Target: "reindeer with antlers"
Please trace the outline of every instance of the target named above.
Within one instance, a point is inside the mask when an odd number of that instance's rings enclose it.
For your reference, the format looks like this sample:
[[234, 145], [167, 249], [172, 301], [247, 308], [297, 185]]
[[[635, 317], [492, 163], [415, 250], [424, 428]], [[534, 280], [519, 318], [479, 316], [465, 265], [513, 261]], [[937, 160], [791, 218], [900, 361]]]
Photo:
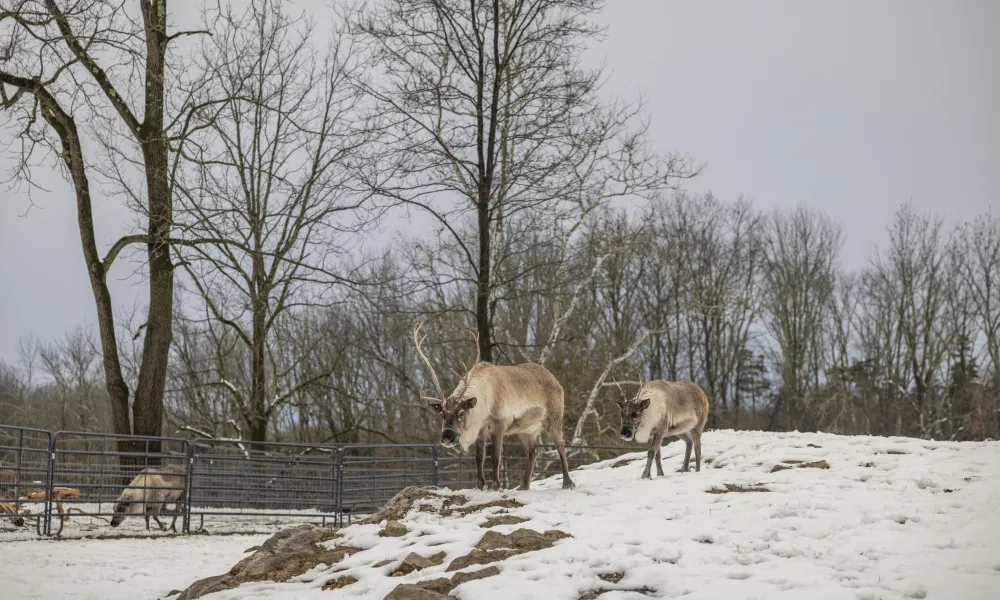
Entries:
[[536, 443], [542, 431], [554, 442], [560, 458], [563, 475], [563, 490], [576, 487], [570, 478], [563, 437], [564, 393], [557, 379], [543, 366], [534, 363], [506, 366], [480, 361], [478, 337], [474, 336], [477, 348], [476, 361], [471, 369], [467, 369], [452, 394], [446, 397], [433, 367], [421, 348], [426, 336], [420, 337], [421, 323], [415, 327], [413, 334], [417, 352], [429, 371], [439, 397], [421, 396], [442, 419], [441, 443], [448, 448], [458, 444], [465, 450], [476, 444], [477, 484], [481, 490], [487, 487], [484, 471], [486, 441], [492, 441], [493, 468], [490, 488], [501, 489], [500, 472], [503, 437], [516, 434], [527, 451], [526, 467], [519, 490], [529, 490], [537, 454]]
[[675, 381], [654, 380], [642, 384], [633, 401], [629, 401], [623, 389], [618, 385], [622, 398], [615, 400], [621, 415], [621, 438], [627, 441], [635, 440], [640, 443], [650, 442], [646, 466], [642, 476], [643, 480], [651, 478], [651, 467], [654, 457], [658, 476], [664, 476], [661, 459], [661, 445], [664, 437], [677, 437], [685, 441], [686, 447], [682, 472], [688, 471], [692, 448], [695, 452], [696, 471], [700, 471], [701, 457], [701, 436], [708, 417], [709, 405], [707, 394], [696, 384], [689, 381]]

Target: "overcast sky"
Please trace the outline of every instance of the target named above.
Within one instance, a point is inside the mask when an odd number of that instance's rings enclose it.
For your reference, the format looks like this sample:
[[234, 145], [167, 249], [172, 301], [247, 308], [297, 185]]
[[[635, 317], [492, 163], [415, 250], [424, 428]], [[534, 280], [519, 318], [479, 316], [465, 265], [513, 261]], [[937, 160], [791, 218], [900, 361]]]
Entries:
[[[691, 191], [712, 191], [725, 201], [744, 195], [763, 208], [805, 205], [822, 209], [843, 226], [846, 236], [842, 263], [850, 268], [860, 267], [882, 241], [893, 212], [907, 200], [918, 209], [939, 213], [951, 223], [997, 208], [1000, 197], [1000, 108], [1000, 3], [995, 0], [766, 1], [738, 2], [643, 0], [612, 0], [601, 20], [609, 26], [608, 37], [594, 55], [609, 67], [608, 93], [630, 98], [643, 94], [652, 124], [651, 138], [658, 150], [683, 152], [708, 164], [703, 175], [686, 185]], [[34, 191], [31, 211], [26, 193], [0, 188], [0, 359], [15, 360], [17, 340], [31, 335], [47, 341], [80, 324], [95, 324], [95, 310], [81, 254], [71, 190], [57, 176], [39, 171], [49, 192]], [[95, 198], [95, 213], [104, 248], [133, 221], [112, 199]], [[133, 267], [122, 261], [113, 272], [112, 290], [120, 307], [130, 308], [141, 302], [142, 283], [128, 280]]]

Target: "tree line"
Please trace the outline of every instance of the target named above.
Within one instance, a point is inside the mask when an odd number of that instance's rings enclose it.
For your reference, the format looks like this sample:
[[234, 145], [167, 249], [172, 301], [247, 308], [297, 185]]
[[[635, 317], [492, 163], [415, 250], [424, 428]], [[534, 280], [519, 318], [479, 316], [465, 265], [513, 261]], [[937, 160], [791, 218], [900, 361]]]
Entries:
[[[197, 30], [170, 30], [166, 0], [9, 0], [0, 4], [0, 100], [7, 130], [20, 141], [15, 176], [25, 187], [39, 184], [32, 168], [46, 159], [70, 180], [96, 311], [97, 331], [81, 328], [56, 341], [23, 340], [18, 364], [0, 364], [0, 422], [58, 429], [327, 443], [428, 441], [434, 437], [437, 417], [418, 400], [427, 377], [413, 348], [412, 327], [426, 321], [427, 351], [439, 373], [451, 373], [476, 356], [501, 363], [541, 362], [566, 388], [567, 436], [574, 443], [613, 441], [617, 427], [611, 399], [651, 378], [691, 379], [704, 387], [712, 401], [710, 427], [824, 431], [966, 440], [1000, 437], [1000, 220], [989, 213], [949, 230], [940, 218], [902, 206], [888, 227], [889, 240], [856, 272], [841, 267], [842, 229], [818, 210], [763, 212], [747, 201], [686, 193], [682, 184], [700, 170], [687, 156], [654, 151], [641, 103], [608, 102], [602, 93], [605, 73], [582, 63], [582, 52], [604, 33], [593, 23], [603, 1], [521, 0], [463, 3], [446, 0], [386, 0], [360, 8], [338, 7], [330, 25], [269, 0], [208, 10]], [[127, 255], [139, 265], [150, 303], [132, 314], [120, 314], [105, 282]], [[98, 242], [91, 205], [96, 196], [117, 198], [134, 212], [138, 228], [103, 249]], [[379, 243], [379, 232], [398, 223], [413, 223], [389, 242]]]

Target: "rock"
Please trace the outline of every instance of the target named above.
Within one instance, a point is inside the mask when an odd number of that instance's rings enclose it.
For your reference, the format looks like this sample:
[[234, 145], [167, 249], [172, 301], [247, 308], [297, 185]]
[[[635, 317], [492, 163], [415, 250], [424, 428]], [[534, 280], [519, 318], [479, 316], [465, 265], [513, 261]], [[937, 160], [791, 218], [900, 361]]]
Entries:
[[389, 520], [386, 526], [377, 534], [381, 537], [400, 537], [406, 534], [408, 531], [405, 525], [396, 520]]
[[165, 596], [168, 597], [168, 598], [175, 595], [182, 593], [182, 590], [177, 589], [173, 589]]
[[334, 530], [307, 524], [279, 532], [264, 542], [258, 550], [238, 563], [226, 574], [196, 581], [180, 595], [178, 600], [192, 600], [211, 593], [234, 588], [245, 582], [258, 581], [285, 581], [308, 571], [319, 564], [332, 565], [360, 549], [348, 547], [328, 548], [321, 544], [339, 536]]
[[330, 590], [339, 589], [355, 583], [358, 581], [355, 577], [347, 575], [349, 576], [342, 576], [330, 581], [323, 585], [323, 590]]
[[447, 500], [440, 513], [442, 516], [447, 517], [457, 514], [459, 516], [465, 516], [469, 514], [489, 508], [498, 507], [507, 509], [523, 507], [523, 504], [511, 498], [504, 498], [486, 503], [452, 509], [448, 508]]
[[557, 541], [570, 536], [566, 533], [558, 530], [552, 530], [541, 533], [531, 530], [522, 528], [508, 534], [503, 534], [493, 531], [487, 531], [474, 550], [467, 555], [457, 558], [448, 566], [447, 571], [459, 570], [475, 564], [486, 564], [503, 560], [517, 555], [550, 547]]
[[479, 526], [483, 528], [490, 528], [501, 525], [513, 525], [525, 522], [528, 520], [514, 515], [505, 514], [488, 518], [486, 522]]
[[360, 524], [376, 524], [386, 520], [401, 521], [418, 500], [441, 496], [433, 491], [438, 488], [413, 486], [409, 486], [399, 492], [377, 512], [358, 522]]
[[447, 594], [455, 588], [457, 584], [453, 583], [452, 579], [442, 577], [434, 579], [420, 582], [414, 584], [426, 589], [442, 594]]
[[489, 567], [469, 573], [457, 573], [450, 578], [438, 578], [431, 580], [416, 583], [416, 585], [441, 594], [448, 594], [455, 588], [464, 583], [493, 576], [499, 575], [500, 571], [494, 564]]
[[530, 529], [522, 528], [514, 531], [509, 534], [502, 534], [498, 532], [490, 531], [485, 534], [477, 546], [480, 550], [490, 550], [506, 548], [519, 550], [520, 553], [542, 549], [550, 547], [558, 540], [570, 537], [567, 533], [557, 530], [551, 530], [541, 533]]
[[759, 484], [744, 485], [732, 484], [724, 484], [724, 489], [716, 488], [706, 490], [706, 493], [715, 494], [720, 494], [738, 492], [736, 493], [759, 492], [769, 492], [769, 489]]
[[500, 571], [498, 567], [494, 565], [488, 567], [471, 573], [456, 573], [451, 580], [455, 587], [464, 583], [489, 577], [499, 575]]
[[401, 584], [384, 597], [384, 600], [452, 600], [450, 596], [412, 584]]
[[400, 576], [408, 574], [412, 572], [430, 567], [437, 566], [442, 564], [446, 556], [446, 552], [440, 552], [429, 557], [424, 557], [412, 552], [404, 558], [402, 562], [392, 574], [392, 576]]
[[[794, 468], [807, 468], [830, 469], [829, 464], [824, 460], [820, 460], [818, 461], [808, 462], [797, 464], [775, 464], [769, 472], [773, 473]], [[795, 461], [785, 461], [790, 463]]]

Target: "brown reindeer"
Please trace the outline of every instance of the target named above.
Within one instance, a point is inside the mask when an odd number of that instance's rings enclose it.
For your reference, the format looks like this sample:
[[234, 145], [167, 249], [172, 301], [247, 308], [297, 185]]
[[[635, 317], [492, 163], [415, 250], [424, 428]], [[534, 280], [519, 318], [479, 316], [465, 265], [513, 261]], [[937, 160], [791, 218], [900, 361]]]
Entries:
[[661, 445], [664, 437], [679, 437], [685, 441], [686, 447], [682, 472], [688, 471], [692, 447], [695, 451], [696, 471], [700, 471], [701, 455], [701, 435], [707, 420], [709, 407], [707, 395], [699, 386], [689, 381], [670, 382], [662, 380], [655, 380], [642, 385], [634, 400], [629, 402], [622, 390], [622, 399], [616, 400], [621, 414], [621, 438], [628, 441], [634, 440], [640, 443], [650, 442], [646, 466], [642, 476], [643, 480], [651, 478], [651, 464], [655, 457], [658, 477], [664, 475], [661, 459]]
[[182, 498], [184, 492], [186, 471], [184, 466], [148, 467], [134, 477], [130, 483], [121, 493], [116, 503], [110, 525], [115, 528], [130, 514], [142, 514], [145, 518], [146, 530], [150, 529], [150, 515], [154, 518], [161, 531], [167, 529], [158, 517], [169, 503], [175, 503], [170, 529], [176, 532], [175, 524], [178, 516], [182, 514], [184, 509]]
[[564, 490], [576, 487], [570, 478], [563, 437], [564, 393], [557, 379], [541, 365], [533, 363], [510, 366], [502, 366], [479, 360], [477, 339], [477, 358], [472, 368], [468, 369], [451, 395], [445, 396], [433, 367], [421, 348], [424, 339], [419, 334], [422, 323], [413, 330], [417, 352], [429, 370], [439, 397], [421, 396], [442, 419], [441, 443], [448, 448], [459, 444], [464, 451], [474, 444], [476, 449], [477, 485], [481, 490], [487, 487], [484, 471], [486, 441], [492, 440], [493, 469], [490, 487], [500, 489], [500, 471], [503, 437], [516, 434], [527, 451], [526, 469], [519, 490], [529, 490], [537, 453], [536, 442], [543, 431], [554, 442], [561, 461]]

